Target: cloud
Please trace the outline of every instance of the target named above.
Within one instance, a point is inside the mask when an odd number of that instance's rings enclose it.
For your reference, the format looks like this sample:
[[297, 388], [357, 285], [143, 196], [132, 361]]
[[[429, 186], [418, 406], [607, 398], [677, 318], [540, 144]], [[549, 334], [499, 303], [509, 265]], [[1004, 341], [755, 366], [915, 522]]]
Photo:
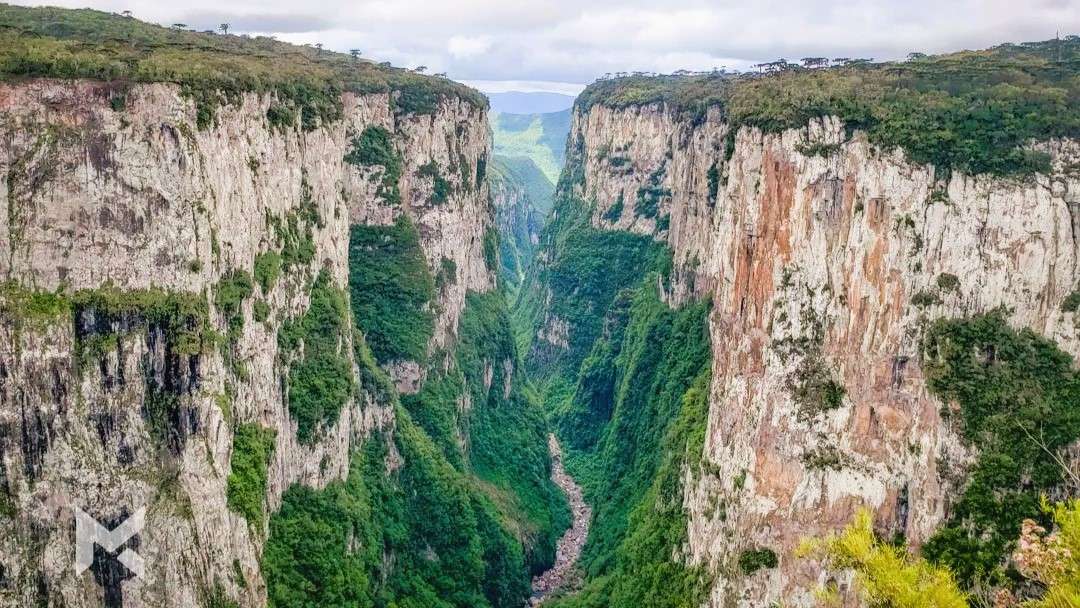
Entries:
[[224, 8], [220, 0], [188, 0], [171, 4], [152, 0], [50, 0], [53, 4], [133, 11], [138, 18], [166, 24], [181, 21], [205, 29], [228, 21], [235, 32], [269, 33], [286, 40], [305, 43], [319, 42], [335, 50], [361, 49], [366, 57], [410, 67], [422, 64], [461, 80], [587, 83], [608, 71], [668, 71], [722, 66], [744, 69], [754, 63], [783, 57], [792, 60], [807, 56], [900, 58], [912, 51], [935, 52], [986, 47], [1003, 42], [1049, 39], [1057, 33], [1080, 33], [1080, 0], [772, 0], [666, 0], [548, 0], [544, 1], [480, 0], [320, 0], [234, 0]]
[[452, 36], [447, 44], [447, 50], [454, 58], [461, 59], [467, 59], [486, 52], [491, 48], [491, 40], [485, 37]]

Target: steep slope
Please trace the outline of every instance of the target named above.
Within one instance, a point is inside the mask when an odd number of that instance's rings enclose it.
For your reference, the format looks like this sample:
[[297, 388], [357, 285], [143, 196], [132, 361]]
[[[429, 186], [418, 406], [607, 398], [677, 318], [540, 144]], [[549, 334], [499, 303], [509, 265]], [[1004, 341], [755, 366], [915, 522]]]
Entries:
[[545, 218], [549, 212], [554, 187], [529, 158], [507, 158], [495, 156], [491, 168], [491, 190], [500, 238], [500, 257], [502, 268], [502, 275], [511, 289], [515, 289], [522, 280], [526, 268], [531, 264]]
[[574, 472], [596, 509], [584, 561], [586, 589], [558, 606], [813, 605], [816, 586], [829, 580], [818, 564], [792, 555], [801, 539], [839, 529], [864, 505], [874, 510], [877, 531], [952, 567], [966, 585], [1012, 585], [1003, 565], [1024, 516], [1047, 521], [1038, 506], [1038, 494], [1061, 495], [1066, 476], [1042, 451], [1060, 452], [1080, 438], [1075, 362], [1080, 346], [1075, 294], [1080, 283], [1080, 154], [1077, 97], [1080, 45], [1072, 38], [892, 64], [789, 71], [762, 77], [705, 76], [615, 79], [594, 84], [578, 98], [553, 218], [514, 311], [534, 331], [528, 343], [528, 367], [541, 384]]
[[[528, 594], [528, 576], [552, 560], [554, 541], [568, 517], [550, 475], [543, 420], [520, 369], [502, 294], [497, 288], [498, 252], [487, 174], [490, 145], [483, 97], [459, 85], [274, 41], [171, 31], [102, 12], [0, 7], [0, 206], [0, 273], [5, 281], [0, 300], [0, 604], [87, 606], [300, 606], [305, 605], [520, 606]], [[97, 547], [91, 572], [78, 575], [73, 568], [76, 507], [111, 528], [145, 508], [145, 527], [114, 552]], [[146, 572], [136, 577], [116, 557], [128, 546], [142, 555]]]
[[494, 150], [496, 155], [513, 159], [524, 158], [531, 159], [541, 170], [551, 183], [556, 182], [565, 160], [565, 141], [570, 128], [571, 110], [557, 112], [533, 114], [516, 114], [492, 112], [490, 120], [494, 134]]

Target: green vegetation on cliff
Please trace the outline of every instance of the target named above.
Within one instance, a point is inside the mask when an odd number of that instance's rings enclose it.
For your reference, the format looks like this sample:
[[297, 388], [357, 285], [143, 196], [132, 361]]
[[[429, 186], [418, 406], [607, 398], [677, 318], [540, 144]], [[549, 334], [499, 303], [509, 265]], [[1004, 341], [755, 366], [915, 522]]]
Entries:
[[[309, 358], [310, 335], [338, 337], [338, 349], [317, 345], [315, 354], [341, 355], [343, 325], [353, 320], [354, 359], [360, 372], [360, 390], [394, 410], [394, 428], [374, 432], [352, 455], [348, 478], [318, 490], [295, 485], [285, 492], [281, 509], [271, 516], [269, 535], [261, 563], [271, 607], [372, 606], [387, 608], [520, 608], [528, 598], [530, 576], [553, 562], [556, 540], [570, 520], [562, 496], [551, 481], [544, 419], [537, 398], [524, 377], [502, 291], [469, 294], [458, 324], [457, 341], [449, 351], [426, 353], [433, 326], [434, 284], [416, 228], [405, 215], [391, 226], [351, 226], [349, 263], [351, 318], [344, 309], [346, 295], [319, 276], [308, 313], [284, 327], [279, 337], [284, 352], [303, 352], [304, 361], [293, 362], [289, 380], [289, 405], [303, 430], [333, 421], [325, 416], [340, 409], [336, 375], [353, 379], [352, 370], [314, 364], [309, 382], [295, 382], [296, 369]], [[428, 369], [420, 392], [401, 397], [378, 364], [410, 358]], [[485, 263], [498, 265], [497, 234], [485, 235]], [[444, 257], [438, 274], [444, 285], [456, 279], [457, 268]], [[301, 399], [294, 399], [293, 386], [308, 387]]]
[[[263, 37], [245, 37], [162, 27], [129, 17], [89, 9], [29, 8], [0, 5], [0, 77], [27, 77], [86, 78], [110, 82], [172, 82], [181, 85], [185, 94], [196, 100], [200, 128], [212, 124], [218, 107], [236, 101], [242, 91], [271, 92], [277, 97], [266, 116], [274, 126], [300, 126], [307, 130], [338, 119], [342, 111], [340, 93], [398, 92], [394, 105], [399, 112], [431, 114], [443, 98], [461, 98], [479, 108], [488, 107], [484, 95], [446, 78], [430, 77], [310, 46], [298, 46]], [[114, 107], [123, 108], [123, 85], [117, 84], [112, 96]]]
[[[1002, 585], [1019, 578], [1007, 561], [1019, 536], [1021, 521], [1030, 517], [1049, 529], [1052, 515], [1041, 508], [1040, 496], [1058, 496], [1076, 480], [1068, 477], [1058, 455], [1080, 437], [1080, 376], [1071, 357], [1051, 342], [1028, 329], [1015, 330], [1008, 325], [1001, 311], [974, 317], [934, 322], [924, 340], [924, 367], [930, 390], [946, 404], [944, 414], [953, 419], [962, 436], [978, 449], [978, 459], [966, 476], [967, 482], [946, 523], [924, 544], [923, 553], [932, 561], [947, 565], [965, 587], [983, 583]], [[940, 462], [946, 475], [949, 462]]]
[[349, 281], [354, 321], [365, 333], [368, 344], [380, 364], [400, 360], [424, 361], [428, 342], [434, 329], [434, 316], [428, 305], [435, 294], [435, 284], [420, 245], [418, 232], [408, 217], [402, 214], [392, 226], [353, 225], [350, 230], [349, 259]]
[[253, 423], [239, 425], [234, 432], [230, 471], [227, 481], [227, 503], [230, 509], [244, 516], [248, 523], [261, 531], [267, 482], [267, 468], [273, 450], [276, 433], [271, 429], [267, 429]]
[[518, 296], [515, 313], [522, 343], [528, 345], [528, 369], [543, 390], [545, 406], [563, 444], [568, 469], [580, 483], [594, 512], [589, 535], [579, 564], [586, 576], [581, 592], [552, 602], [552, 608], [665, 606], [699, 606], [708, 587], [704, 571], [687, 566], [679, 555], [687, 538], [687, 514], [683, 507], [683, 474], [696, 471], [704, 445], [711, 354], [706, 303], [692, 303], [673, 310], [660, 297], [670, 278], [671, 252], [648, 237], [620, 231], [596, 230], [589, 221], [592, 206], [572, 195], [574, 183], [581, 179], [580, 146], [574, 146], [560, 183], [553, 220], [544, 230], [541, 243], [544, 261], [534, 265]]
[[349, 312], [345, 292], [334, 285], [328, 271], [324, 269], [318, 275], [310, 292], [310, 302], [307, 312], [299, 318], [287, 320], [281, 327], [278, 334], [278, 345], [282, 356], [292, 359], [298, 351], [303, 354], [290, 362], [287, 379], [289, 415], [297, 422], [297, 437], [301, 443], [313, 443], [320, 427], [333, 425], [338, 419], [342, 409], [352, 396], [356, 385], [346, 340], [351, 332]]
[[596, 104], [618, 108], [663, 102], [700, 120], [708, 108], [715, 107], [734, 127], [751, 126], [770, 132], [804, 127], [809, 119], [829, 114], [841, 117], [848, 129], [866, 130], [871, 142], [887, 149], [901, 147], [914, 162], [934, 164], [939, 170], [958, 170], [970, 173], [1023, 174], [1048, 168], [1046, 156], [1027, 149], [1027, 143], [1058, 137], [1080, 137], [1080, 37], [1068, 37], [1061, 40], [1000, 46], [987, 50], [917, 58], [904, 62], [847, 65], [821, 69], [790, 68], [767, 75], [632, 76], [595, 82], [578, 97], [577, 108], [584, 111]]
[[[396, 406], [396, 428], [391, 437], [375, 433], [353, 457], [348, 478], [317, 491], [296, 484], [285, 493], [281, 509], [271, 517], [270, 534], [262, 561], [271, 607], [360, 606], [430, 608], [519, 608], [529, 595], [529, 574], [552, 562], [555, 540], [568, 520], [560, 495], [550, 482], [542, 416], [520, 372], [502, 293], [471, 294], [461, 321], [461, 339], [448, 372], [434, 366], [422, 391]], [[398, 400], [391, 387], [383, 387], [392, 403]], [[459, 408], [463, 398], [472, 406], [464, 412]], [[360, 353], [361, 360], [370, 360], [371, 354]]]
[[500, 249], [501, 275], [512, 290], [518, 286], [533, 258], [536, 248], [534, 240], [539, 234], [550, 209], [553, 186], [535, 164], [529, 158], [507, 158], [496, 156], [490, 174], [492, 196], [496, 206], [496, 217], [500, 232]]

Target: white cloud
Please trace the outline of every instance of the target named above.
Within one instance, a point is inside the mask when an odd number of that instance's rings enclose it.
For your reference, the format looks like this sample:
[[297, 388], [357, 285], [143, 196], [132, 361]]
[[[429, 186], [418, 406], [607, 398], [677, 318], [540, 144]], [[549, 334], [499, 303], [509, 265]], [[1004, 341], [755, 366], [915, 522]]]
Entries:
[[491, 40], [485, 37], [452, 36], [447, 44], [447, 51], [454, 57], [458, 59], [467, 59], [486, 52], [491, 48]]
[[503, 80], [462, 80], [464, 84], [486, 93], [502, 93], [514, 91], [521, 92], [548, 92], [576, 96], [585, 88], [584, 84], [547, 81]]
[[880, 59], [899, 58], [911, 51], [937, 52], [990, 46], [1001, 42], [1049, 39], [1057, 33], [1080, 33], [1080, 0], [760, 0], [752, 3], [742, 0], [550, 0], [543, 1], [485, 0], [235, 0], [225, 5], [218, 0], [187, 0], [183, 3], [154, 0], [48, 0], [52, 4], [94, 7], [113, 11], [132, 10], [137, 17], [161, 23], [185, 22], [203, 30], [226, 20], [238, 32], [269, 29], [281, 39], [300, 42], [320, 42], [335, 50], [361, 49], [366, 57], [409, 67], [423, 64], [462, 80], [586, 83], [608, 71], [666, 71], [724, 66], [742, 69], [755, 62], [783, 57], [794, 60], [804, 56], [860, 56]]

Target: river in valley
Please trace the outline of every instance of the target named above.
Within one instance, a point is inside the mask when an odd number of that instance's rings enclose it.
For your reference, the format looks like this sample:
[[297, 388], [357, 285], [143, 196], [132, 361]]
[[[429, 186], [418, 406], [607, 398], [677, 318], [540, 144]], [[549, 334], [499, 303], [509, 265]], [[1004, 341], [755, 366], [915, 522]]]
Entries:
[[575, 577], [575, 567], [588, 535], [588, 529], [591, 517], [591, 509], [584, 499], [582, 489], [564, 468], [561, 447], [553, 433], [548, 438], [552, 462], [552, 480], [566, 495], [572, 515], [572, 525], [558, 541], [555, 562], [550, 569], [533, 578], [532, 584], [533, 594], [527, 606], [539, 606], [555, 592], [561, 590], [566, 590]]

